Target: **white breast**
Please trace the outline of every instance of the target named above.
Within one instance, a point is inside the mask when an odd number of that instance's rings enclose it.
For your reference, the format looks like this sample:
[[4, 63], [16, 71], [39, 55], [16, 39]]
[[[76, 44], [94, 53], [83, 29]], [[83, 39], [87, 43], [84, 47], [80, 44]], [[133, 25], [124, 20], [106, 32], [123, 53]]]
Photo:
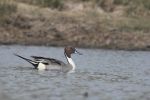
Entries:
[[46, 65], [42, 63], [39, 63], [38, 66], [38, 70], [45, 70], [46, 69]]
[[69, 63], [72, 67], [72, 70], [75, 70], [75, 66], [76, 68], [74, 61], [70, 58], [67, 57], [67, 59]]

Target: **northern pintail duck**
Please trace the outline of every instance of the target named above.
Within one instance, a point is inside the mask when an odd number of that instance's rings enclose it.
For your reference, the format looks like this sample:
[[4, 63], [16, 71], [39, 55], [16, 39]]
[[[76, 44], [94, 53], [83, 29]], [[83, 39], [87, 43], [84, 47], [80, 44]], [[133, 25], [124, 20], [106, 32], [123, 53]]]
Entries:
[[74, 47], [69, 46], [64, 49], [64, 54], [66, 58], [68, 63], [66, 65], [65, 63], [61, 61], [56, 59], [43, 57], [37, 56], [31, 56], [33, 59], [34, 60], [28, 59], [17, 54], [14, 54], [17, 56], [25, 60], [34, 66], [35, 69], [42, 70], [50, 69], [51, 70], [67, 71], [74, 71], [76, 66], [74, 62], [71, 57], [71, 54], [76, 53], [80, 55], [82, 55], [81, 53], [77, 51]]

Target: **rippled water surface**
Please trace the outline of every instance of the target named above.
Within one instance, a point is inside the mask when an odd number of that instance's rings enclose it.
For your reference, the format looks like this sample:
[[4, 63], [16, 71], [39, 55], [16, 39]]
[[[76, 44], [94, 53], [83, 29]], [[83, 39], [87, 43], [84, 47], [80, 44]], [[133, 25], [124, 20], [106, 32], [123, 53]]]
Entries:
[[140, 51], [113, 51], [109, 50], [89, 49], [82, 49], [78, 48], [78, 50], [84, 54], [83, 56], [77, 55], [73, 55], [73, 58], [77, 66], [75, 73], [61, 73], [49, 71], [39, 71], [32, 69], [32, 65], [31, 65], [25, 61], [20, 59], [13, 55], [13, 53], [17, 53], [25, 57], [31, 57], [29, 56], [34, 55], [57, 58], [65, 62], [67, 61], [64, 57], [63, 48], [46, 47], [30, 46], [0, 46], [0, 92], [0, 98], [4, 98], [16, 100], [150, 100], [150, 52]]

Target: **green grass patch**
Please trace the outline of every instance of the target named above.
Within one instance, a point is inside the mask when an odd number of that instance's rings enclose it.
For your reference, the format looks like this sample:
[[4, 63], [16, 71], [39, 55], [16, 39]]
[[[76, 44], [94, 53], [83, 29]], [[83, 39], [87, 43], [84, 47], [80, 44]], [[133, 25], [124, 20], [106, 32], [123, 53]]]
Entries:
[[33, 5], [37, 5], [43, 7], [47, 7], [59, 9], [63, 8], [63, 0], [17, 0], [15, 1], [26, 3]]
[[133, 16], [144, 16], [142, 15], [146, 16], [145, 15], [149, 16], [150, 14], [150, 10], [149, 12], [150, 8], [150, 0], [114, 0], [114, 4], [116, 5], [120, 5], [128, 7], [127, 8], [126, 13], [129, 17], [130, 15]]
[[139, 31], [145, 33], [146, 33], [150, 32], [150, 27], [149, 29], [150, 25], [150, 21], [149, 18], [134, 17], [132, 18], [130, 18], [118, 21], [116, 25], [116, 28], [117, 26], [119, 31], [128, 32], [135, 32]]
[[12, 2], [10, 2], [6, 0], [0, 0], [0, 15], [1, 17], [12, 14], [12, 13], [16, 12], [17, 8], [17, 6]]
[[0, 25], [4, 25], [9, 17], [14, 13], [17, 11], [17, 7], [15, 3], [11, 2], [8, 0], [0, 0]]
[[139, 6], [143, 6], [145, 8], [150, 10], [150, 0], [114, 0], [114, 4], [121, 5], [133, 5], [137, 7], [138, 9]]

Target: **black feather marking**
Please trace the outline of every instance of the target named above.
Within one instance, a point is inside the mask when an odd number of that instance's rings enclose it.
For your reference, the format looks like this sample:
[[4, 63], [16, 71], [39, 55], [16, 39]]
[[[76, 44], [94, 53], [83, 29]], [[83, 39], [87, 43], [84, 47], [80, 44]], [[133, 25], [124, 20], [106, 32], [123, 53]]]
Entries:
[[[38, 61], [42, 60], [46, 60], [51, 62], [53, 64], [59, 64], [57, 65], [65, 64], [61, 61], [56, 59], [43, 57], [37, 56], [30, 56], [33, 58]], [[46, 64], [46, 62], [43, 62], [41, 63]], [[48, 64], [48, 63], [47, 62], [47, 64]]]
[[13, 54], [16, 56], [25, 60], [31, 64], [36, 68], [38, 67], [39, 62], [34, 61], [21, 56], [17, 54]]

